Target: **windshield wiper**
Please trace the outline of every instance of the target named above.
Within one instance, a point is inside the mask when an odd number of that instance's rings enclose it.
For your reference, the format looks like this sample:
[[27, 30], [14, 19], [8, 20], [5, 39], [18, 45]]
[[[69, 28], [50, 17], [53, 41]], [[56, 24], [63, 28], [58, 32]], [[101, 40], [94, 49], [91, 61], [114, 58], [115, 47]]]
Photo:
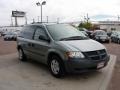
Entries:
[[87, 37], [79, 36], [73, 36], [73, 37], [61, 38], [60, 41], [69, 40], [82, 40], [89, 39]]

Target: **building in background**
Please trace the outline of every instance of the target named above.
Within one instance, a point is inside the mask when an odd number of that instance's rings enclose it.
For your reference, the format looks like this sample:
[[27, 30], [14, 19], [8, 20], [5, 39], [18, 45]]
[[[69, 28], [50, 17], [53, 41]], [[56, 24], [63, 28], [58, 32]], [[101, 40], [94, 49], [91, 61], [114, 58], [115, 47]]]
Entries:
[[104, 30], [108, 32], [115, 31], [120, 31], [120, 21], [100, 21], [98, 22], [100, 29]]

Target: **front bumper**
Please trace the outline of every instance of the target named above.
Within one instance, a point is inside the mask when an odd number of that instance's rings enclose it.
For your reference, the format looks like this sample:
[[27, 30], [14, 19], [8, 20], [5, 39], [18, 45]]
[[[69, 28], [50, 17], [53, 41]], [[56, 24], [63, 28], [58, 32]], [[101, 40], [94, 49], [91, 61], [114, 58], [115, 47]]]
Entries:
[[[107, 65], [110, 58], [109, 54], [104, 60], [96, 60], [82, 59], [70, 59], [64, 62], [65, 66], [66, 72], [71, 73], [77, 73], [86, 72], [94, 70], [97, 70], [103, 68]], [[98, 68], [98, 64], [101, 64], [99, 63], [104, 63], [104, 65], [103, 66]]]
[[96, 39], [96, 41], [105, 42], [109, 42], [109, 39]]

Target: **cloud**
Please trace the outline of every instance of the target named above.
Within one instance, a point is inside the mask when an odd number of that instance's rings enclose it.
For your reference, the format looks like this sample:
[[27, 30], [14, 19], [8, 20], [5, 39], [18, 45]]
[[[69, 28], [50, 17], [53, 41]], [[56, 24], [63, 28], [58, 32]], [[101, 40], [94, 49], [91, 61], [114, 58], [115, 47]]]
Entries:
[[[118, 0], [46, 0], [46, 4], [47, 5], [43, 6], [43, 20], [46, 20], [46, 16], [49, 16], [49, 20], [52, 21], [56, 21], [59, 16], [61, 22], [66, 21], [78, 21], [83, 19], [87, 12], [88, 14], [89, 12], [89, 16], [94, 19], [102, 19], [106, 20], [106, 18], [115, 18], [110, 16], [116, 16], [120, 14], [120, 1]], [[10, 23], [10, 18], [12, 9], [13, 10], [18, 10], [27, 12], [27, 16], [29, 23], [31, 22], [34, 17], [37, 22], [38, 15], [39, 17], [40, 15], [40, 7], [38, 7], [36, 6], [36, 2], [40, 1], [40, 2], [44, 0], [0, 0], [0, 13], [1, 11], [0, 18], [0, 25], [9, 25]]]

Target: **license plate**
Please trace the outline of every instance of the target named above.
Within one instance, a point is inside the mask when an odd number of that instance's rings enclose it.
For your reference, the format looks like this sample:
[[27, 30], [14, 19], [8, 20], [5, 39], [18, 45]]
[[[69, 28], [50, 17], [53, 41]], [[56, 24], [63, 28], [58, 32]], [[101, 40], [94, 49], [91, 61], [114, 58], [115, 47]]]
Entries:
[[106, 38], [107, 37], [102, 37], [100, 38], [105, 40]]
[[97, 67], [97, 68], [101, 68], [104, 67], [104, 62], [102, 62], [98, 64]]

